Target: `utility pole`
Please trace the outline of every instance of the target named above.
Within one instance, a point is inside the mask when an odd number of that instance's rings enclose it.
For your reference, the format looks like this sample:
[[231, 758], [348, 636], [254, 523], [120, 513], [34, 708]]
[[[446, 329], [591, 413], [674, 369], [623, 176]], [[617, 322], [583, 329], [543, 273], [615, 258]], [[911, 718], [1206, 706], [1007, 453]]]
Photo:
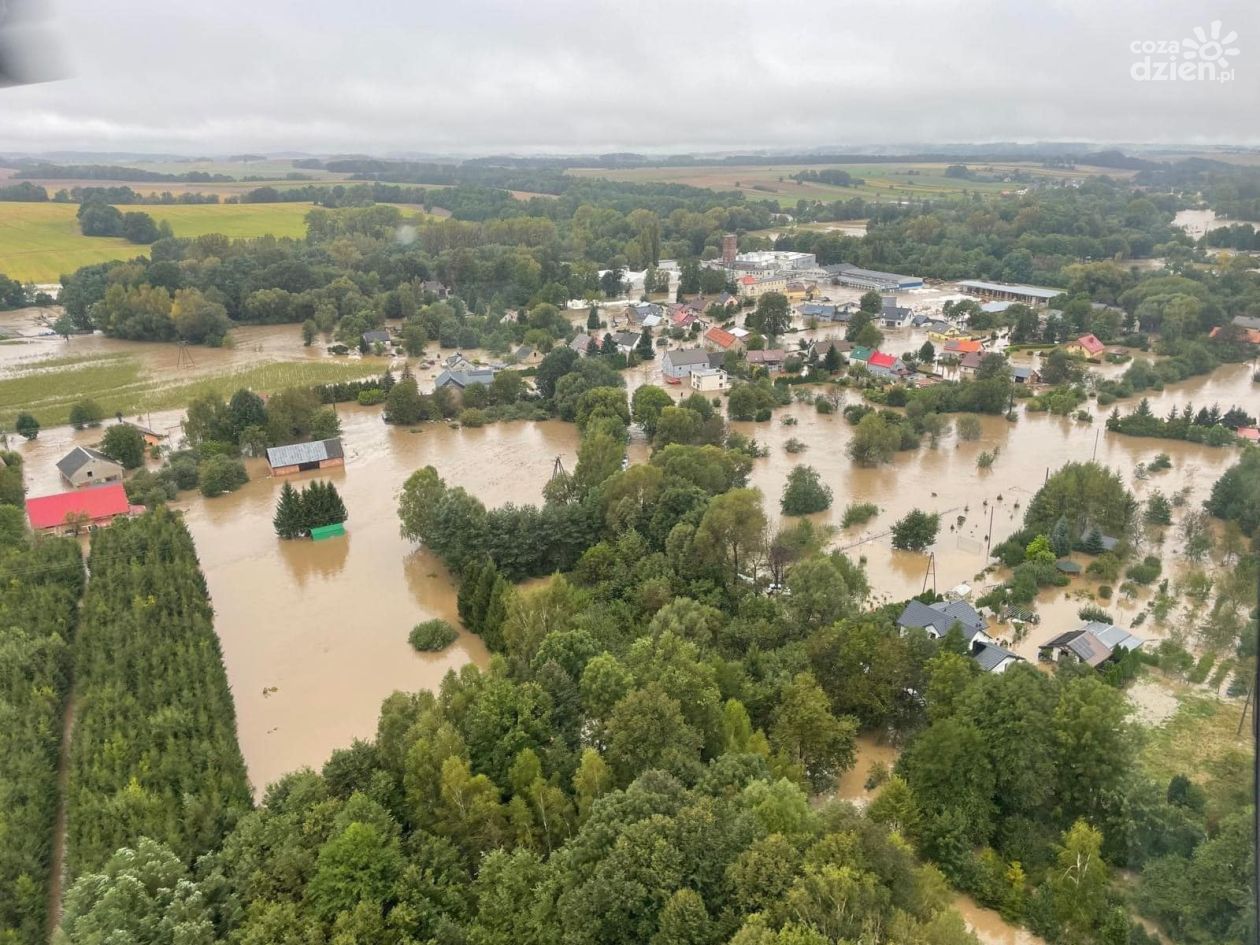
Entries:
[[986, 538], [986, 566], [990, 557], [991, 541], [993, 528], [993, 524], [996, 507], [996, 502], [990, 508], [990, 521], [988, 531]]
[[1093, 452], [1091, 458], [1092, 463], [1096, 458], [1097, 449], [1101, 432], [1101, 427], [1096, 432], [1095, 445], [1094, 443]]

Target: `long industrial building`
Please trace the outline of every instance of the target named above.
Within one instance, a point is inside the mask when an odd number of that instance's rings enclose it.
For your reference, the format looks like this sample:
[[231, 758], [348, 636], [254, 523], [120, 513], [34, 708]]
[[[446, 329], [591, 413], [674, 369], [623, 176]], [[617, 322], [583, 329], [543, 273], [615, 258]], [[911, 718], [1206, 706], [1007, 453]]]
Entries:
[[988, 299], [1019, 302], [1031, 305], [1043, 305], [1056, 296], [1063, 294], [1066, 290], [1029, 285], [997, 283], [977, 280], [967, 280], [957, 283], [962, 292]]
[[883, 292], [919, 288], [923, 286], [923, 279], [918, 277], [865, 269], [849, 264], [843, 263], [824, 267], [827, 274], [842, 285], [858, 288], [871, 289]]

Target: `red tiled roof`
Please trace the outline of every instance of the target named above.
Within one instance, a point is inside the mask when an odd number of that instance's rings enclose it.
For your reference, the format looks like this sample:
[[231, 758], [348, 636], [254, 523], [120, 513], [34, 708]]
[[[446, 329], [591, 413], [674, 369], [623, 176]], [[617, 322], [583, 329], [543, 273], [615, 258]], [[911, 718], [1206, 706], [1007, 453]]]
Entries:
[[[1260, 330], [1256, 329], [1241, 328], [1235, 330], [1234, 335], [1241, 341], [1255, 345], [1260, 345]], [[1214, 338], [1226, 331], [1226, 329], [1219, 327], [1214, 327], [1210, 333], [1210, 337]]]
[[893, 367], [896, 361], [895, 357], [889, 354], [883, 352], [875, 351], [870, 356], [867, 363], [871, 366], [887, 368]]
[[746, 358], [749, 363], [771, 363], [786, 361], [786, 351], [783, 349], [766, 349], [749, 351]]
[[946, 342], [944, 351], [952, 353], [977, 353], [983, 351], [983, 344], [981, 341], [972, 339], [954, 339]]
[[746, 275], [740, 279], [740, 282], [745, 285], [754, 285], [757, 281], [755, 277], [751, 275]]
[[711, 327], [705, 334], [705, 339], [714, 343], [723, 348], [728, 348], [737, 341], [735, 336], [726, 330], [716, 327]]
[[27, 512], [33, 529], [44, 529], [63, 525], [70, 514], [85, 514], [91, 521], [127, 514], [130, 509], [124, 486], [119, 482], [95, 487], [28, 499], [26, 503]]
[[1254, 442], [1260, 442], [1260, 428], [1250, 427], [1243, 427], [1236, 430], [1237, 435], [1247, 440]]
[[1090, 354], [1097, 354], [1102, 352], [1106, 348], [1096, 336], [1091, 333], [1082, 336], [1076, 340], [1077, 344]]

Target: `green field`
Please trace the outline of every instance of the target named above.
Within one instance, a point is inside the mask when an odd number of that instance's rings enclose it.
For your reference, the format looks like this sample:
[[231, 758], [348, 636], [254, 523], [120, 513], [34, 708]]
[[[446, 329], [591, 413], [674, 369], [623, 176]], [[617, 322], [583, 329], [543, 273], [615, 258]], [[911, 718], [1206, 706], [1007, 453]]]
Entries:
[[[146, 247], [130, 243], [120, 238], [86, 237], [79, 232], [75, 204], [0, 202], [0, 273], [23, 282], [56, 283], [63, 273], [69, 273], [82, 266], [117, 259], [129, 259], [147, 253]], [[299, 237], [305, 234], [304, 217], [312, 205], [303, 203], [260, 204], [152, 205], [135, 207], [150, 214], [158, 221], [167, 220], [177, 236], [193, 237], [210, 233], [221, 233], [233, 237], [253, 237], [267, 235]]]
[[221, 372], [179, 382], [146, 371], [140, 358], [122, 353], [81, 357], [65, 357], [38, 362], [0, 378], [0, 429], [11, 430], [17, 412], [24, 409], [34, 414], [44, 427], [67, 424], [71, 405], [86, 398], [96, 401], [108, 416], [120, 411], [127, 414], [181, 407], [205, 392], [217, 392], [225, 397], [242, 387], [269, 393], [292, 387], [353, 380], [382, 374], [388, 365], [388, 359], [326, 359], [306, 361], [279, 361], [243, 366], [225, 367]]
[[[576, 175], [639, 183], [654, 182], [678, 183], [717, 190], [738, 190], [750, 199], [776, 200], [785, 208], [793, 206], [799, 199], [829, 201], [860, 197], [867, 200], [890, 201], [934, 197], [965, 192], [993, 194], [1019, 189], [1024, 184], [999, 180], [979, 181], [945, 177], [946, 164], [906, 163], [883, 164], [793, 165], [742, 165], [651, 167], [616, 170], [597, 168], [575, 168], [568, 172]], [[1018, 171], [1040, 177], [1059, 179], [1085, 177], [1100, 173], [1102, 169], [1083, 167], [1072, 169], [1043, 168], [1033, 165], [983, 163], [968, 164], [972, 170], [985, 176], [1003, 176]], [[863, 185], [847, 187], [791, 180], [792, 175], [804, 170], [838, 169], [864, 181]], [[1109, 171], [1115, 176], [1124, 176], [1126, 172]]]

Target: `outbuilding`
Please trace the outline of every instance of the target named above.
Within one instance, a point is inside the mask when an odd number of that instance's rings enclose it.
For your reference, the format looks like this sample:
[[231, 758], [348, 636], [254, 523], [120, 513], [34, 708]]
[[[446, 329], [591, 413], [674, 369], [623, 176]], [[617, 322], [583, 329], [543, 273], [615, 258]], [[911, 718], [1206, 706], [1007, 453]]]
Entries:
[[322, 440], [267, 448], [267, 459], [273, 476], [288, 475], [311, 470], [344, 467], [344, 454], [342, 444], [338, 437]]
[[123, 467], [113, 459], [97, 450], [82, 446], [77, 446], [55, 464], [63, 479], [72, 486], [79, 488], [106, 483], [122, 481], [124, 472]]

